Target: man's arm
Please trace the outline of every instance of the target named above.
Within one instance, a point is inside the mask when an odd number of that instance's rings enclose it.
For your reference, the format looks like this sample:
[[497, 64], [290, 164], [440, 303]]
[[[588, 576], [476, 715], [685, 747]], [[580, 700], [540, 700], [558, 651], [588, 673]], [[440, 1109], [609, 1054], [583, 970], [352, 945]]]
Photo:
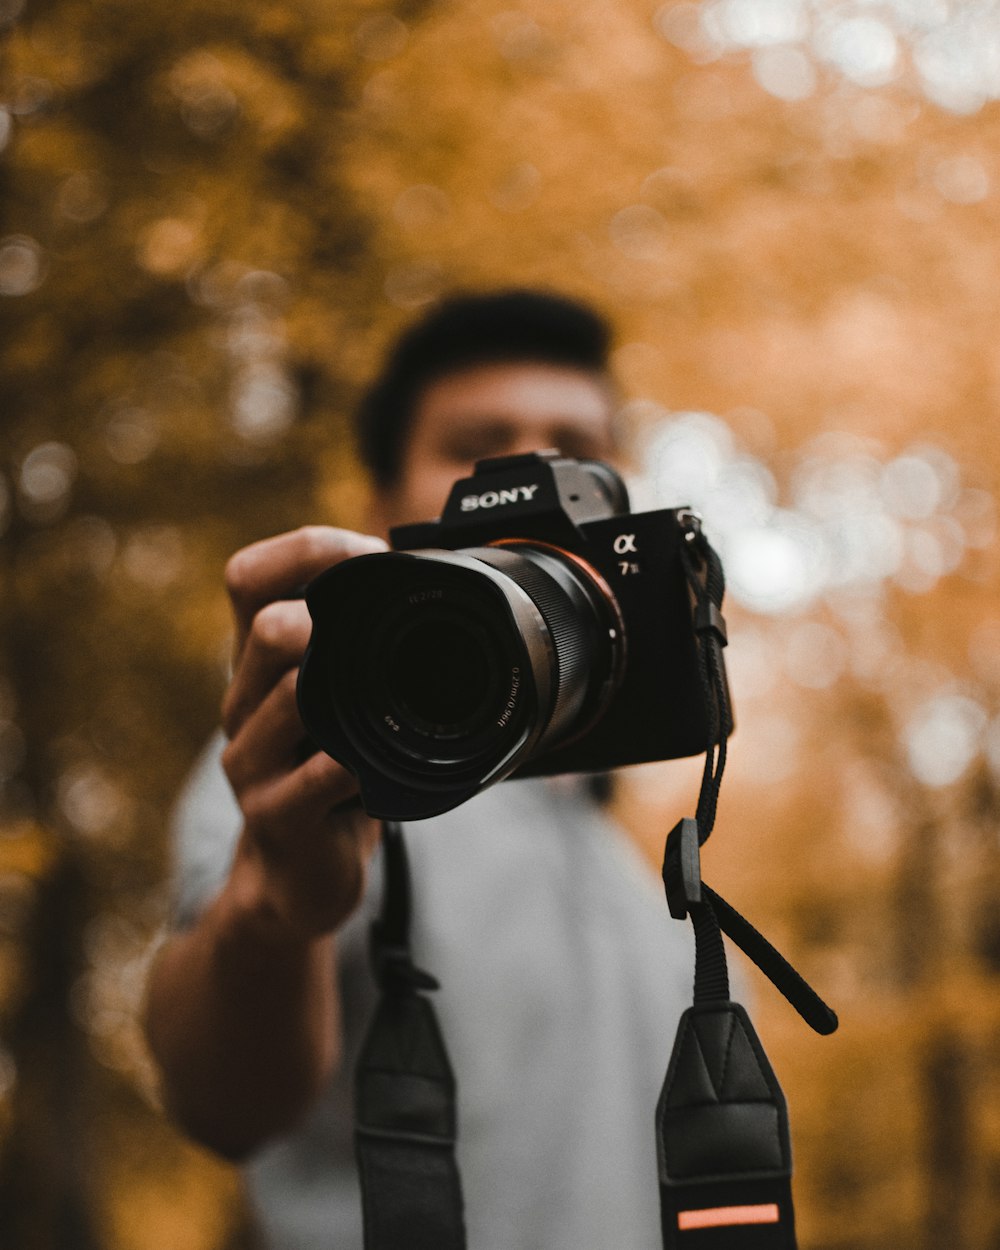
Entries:
[[170, 939], [151, 970], [145, 1032], [161, 1070], [167, 1106], [192, 1136], [227, 1157], [239, 1158], [294, 1123], [317, 1095], [339, 1059], [339, 1010], [335, 988], [335, 932], [360, 902], [367, 862], [377, 841], [378, 827], [357, 806], [354, 777], [321, 752], [301, 761], [303, 733], [294, 698], [298, 666], [311, 629], [304, 601], [284, 599], [328, 566], [347, 557], [384, 548], [380, 540], [340, 530], [311, 527], [253, 545], [236, 554], [226, 568], [237, 628], [234, 675], [223, 705], [223, 726], [229, 739], [222, 761], [245, 820], [230, 874], [221, 891], [191, 929]]

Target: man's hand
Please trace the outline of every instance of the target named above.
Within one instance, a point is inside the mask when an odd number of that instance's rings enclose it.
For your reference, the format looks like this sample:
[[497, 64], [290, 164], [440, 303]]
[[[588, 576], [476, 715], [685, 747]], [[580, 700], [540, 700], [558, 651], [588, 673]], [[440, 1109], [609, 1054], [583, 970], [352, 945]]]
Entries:
[[164, 1099], [192, 1136], [229, 1158], [240, 1158], [293, 1124], [319, 1094], [341, 1056], [334, 932], [360, 901], [366, 864], [377, 837], [377, 825], [357, 807], [352, 776], [321, 753], [302, 759], [303, 730], [295, 706], [295, 678], [311, 627], [304, 601], [287, 599], [326, 567], [351, 556], [385, 548], [381, 540], [317, 526], [248, 546], [232, 558], [226, 572], [237, 620], [236, 670], [222, 710], [229, 739], [223, 762], [246, 820], [229, 878], [192, 927], [168, 940], [151, 970], [146, 1009], [146, 1035], [162, 1072]]
[[232, 557], [225, 572], [237, 628], [233, 678], [223, 705], [223, 727], [229, 739], [222, 763], [246, 820], [230, 883], [234, 898], [248, 920], [274, 939], [307, 940], [336, 929], [360, 902], [367, 862], [377, 841], [378, 827], [358, 806], [354, 776], [322, 752], [309, 754], [295, 699], [298, 668], [312, 628], [304, 600], [290, 597], [326, 568], [352, 556], [387, 549], [381, 539], [332, 528], [308, 527], [248, 546]]

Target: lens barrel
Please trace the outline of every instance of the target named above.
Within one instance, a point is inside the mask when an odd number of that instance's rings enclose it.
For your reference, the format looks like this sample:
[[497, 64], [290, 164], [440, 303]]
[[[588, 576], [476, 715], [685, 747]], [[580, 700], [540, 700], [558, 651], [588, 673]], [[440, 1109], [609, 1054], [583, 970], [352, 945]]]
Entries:
[[352, 559], [326, 572], [310, 587], [307, 597], [315, 628], [299, 678], [299, 705], [308, 733], [317, 744], [356, 773], [365, 807], [373, 815], [396, 820], [434, 815], [458, 805], [487, 784], [505, 777], [529, 758], [581, 735], [599, 718], [620, 681], [624, 662], [624, 635], [618, 606], [602, 577], [582, 559], [557, 547], [529, 540], [508, 540], [461, 551], [426, 550], [384, 553]]

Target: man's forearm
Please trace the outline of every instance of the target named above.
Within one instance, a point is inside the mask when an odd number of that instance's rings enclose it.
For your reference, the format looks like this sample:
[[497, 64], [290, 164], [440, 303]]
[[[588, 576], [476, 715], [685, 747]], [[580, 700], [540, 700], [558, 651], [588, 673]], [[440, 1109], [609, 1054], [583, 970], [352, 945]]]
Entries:
[[238, 881], [231, 880], [190, 931], [172, 937], [161, 952], [150, 976], [146, 1017], [147, 1036], [162, 1073], [166, 1103], [177, 1120], [197, 1140], [230, 1159], [242, 1158], [274, 1135], [290, 1127], [315, 1098], [339, 1056], [339, 1018], [334, 975], [334, 937], [325, 936], [306, 941], [271, 926], [243, 901]]

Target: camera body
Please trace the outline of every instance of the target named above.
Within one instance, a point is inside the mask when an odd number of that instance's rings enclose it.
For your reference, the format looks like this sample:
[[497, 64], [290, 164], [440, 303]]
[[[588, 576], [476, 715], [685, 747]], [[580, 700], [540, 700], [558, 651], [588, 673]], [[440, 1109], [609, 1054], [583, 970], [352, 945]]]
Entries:
[[503, 777], [603, 771], [634, 763], [695, 755], [708, 747], [710, 718], [701, 681], [691, 595], [681, 557], [691, 511], [678, 508], [631, 514], [624, 485], [609, 466], [544, 452], [479, 461], [473, 476], [455, 483], [440, 519], [393, 529], [392, 552], [354, 558], [322, 574], [306, 591], [314, 629], [299, 677], [299, 709], [311, 739], [357, 774], [363, 803], [370, 814], [389, 819], [415, 819], [446, 811]]

